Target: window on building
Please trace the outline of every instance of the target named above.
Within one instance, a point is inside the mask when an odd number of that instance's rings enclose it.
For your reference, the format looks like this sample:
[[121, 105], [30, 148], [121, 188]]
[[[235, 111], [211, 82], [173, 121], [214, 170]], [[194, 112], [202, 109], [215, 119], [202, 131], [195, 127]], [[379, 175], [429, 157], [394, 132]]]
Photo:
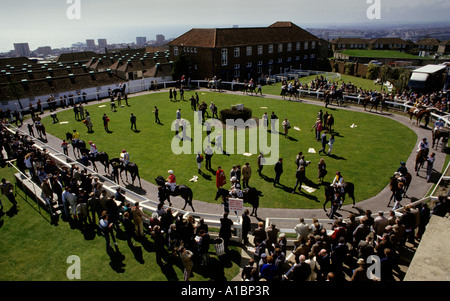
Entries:
[[234, 50], [234, 57], [240, 57], [240, 48], [239, 47], [235, 47]]
[[287, 51], [292, 51], [292, 43], [288, 43], [287, 46]]
[[240, 70], [234, 70], [234, 77], [238, 78], [239, 76], [240, 78]]
[[315, 54], [310, 54], [310, 58], [315, 58]]
[[291, 61], [291, 57], [288, 57], [287, 60], [287, 62], [290, 62]]
[[299, 51], [301, 47], [301, 43], [300, 42], [296, 42], [296, 50]]
[[282, 58], [278, 58], [278, 63], [282, 63], [283, 59]]
[[273, 53], [273, 45], [269, 45], [268, 48], [268, 53]]
[[313, 41], [311, 43], [311, 49], [315, 49], [316, 43], [317, 42]]
[[302, 59], [307, 60], [308, 59], [308, 55], [304, 55], [304, 58]]
[[252, 62], [247, 62], [247, 67], [251, 68], [252, 66]]
[[304, 42], [304, 50], [308, 50], [308, 42]]
[[268, 64], [273, 64], [273, 60], [272, 59], [268, 61]]
[[221, 49], [221, 65], [223, 66], [227, 66], [228, 64], [228, 52], [226, 48], [222, 48], [224, 49]]
[[257, 69], [257, 73], [260, 74], [262, 73], [262, 67], [258, 67]]
[[178, 47], [176, 46], [175, 45], [173, 50], [174, 52], [174, 56], [178, 56]]
[[295, 60], [298, 61], [300, 60], [300, 56], [296, 56]]
[[246, 49], [246, 54], [247, 56], [251, 56], [252, 54], [252, 46], [247, 46]]
[[240, 69], [240, 64], [235, 64], [234, 67], [234, 69]]
[[257, 50], [257, 54], [260, 55], [264, 54], [263, 53], [263, 45], [259, 45]]
[[262, 66], [263, 65], [263, 61], [258, 61], [258, 66]]
[[283, 51], [283, 44], [278, 44], [278, 51], [279, 53]]

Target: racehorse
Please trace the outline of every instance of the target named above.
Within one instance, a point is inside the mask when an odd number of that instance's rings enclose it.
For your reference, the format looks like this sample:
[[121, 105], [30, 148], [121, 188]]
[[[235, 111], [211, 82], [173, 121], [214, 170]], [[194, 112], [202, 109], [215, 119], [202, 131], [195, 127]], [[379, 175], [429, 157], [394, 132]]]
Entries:
[[422, 168], [428, 156], [429, 150], [430, 149], [426, 148], [419, 151], [416, 156], [415, 167], [416, 174], [418, 177], [418, 175], [420, 168]]
[[140, 179], [138, 166], [134, 163], [130, 162], [125, 166], [122, 161], [118, 158], [114, 158], [109, 161], [109, 163], [113, 168], [113, 169], [118, 167], [119, 169], [119, 174], [122, 181], [123, 183], [122, 172], [125, 171], [126, 179], [128, 182], [128, 178], [127, 173], [130, 173], [130, 175], [132, 182], [131, 184], [134, 185], [134, 182], [137, 176], [139, 183], [139, 187], [143, 187], [141, 185], [141, 179]]
[[98, 172], [95, 162], [100, 162], [104, 167], [104, 172], [107, 173], [105, 172], [109, 173], [109, 157], [107, 153], [102, 151], [97, 153], [96, 156], [90, 154], [88, 149], [83, 149], [79, 151], [82, 153], [80, 154], [85, 154], [88, 156], [89, 160], [92, 164], [95, 172]]
[[[342, 203], [345, 201], [345, 195], [348, 194], [352, 199], [353, 203], [353, 207], [355, 206], [354, 185], [353, 183], [349, 182], [344, 182], [344, 193], [341, 193]], [[329, 202], [334, 198], [335, 188], [335, 187], [331, 186], [326, 186], [325, 189], [325, 201], [323, 205], [323, 208], [326, 213], [325, 205]], [[339, 188], [336, 188], [340, 192], [341, 187], [337, 187]]]
[[[390, 178], [390, 181], [389, 186], [392, 193], [388, 205], [389, 206], [392, 199], [393, 199], [397, 189], [398, 189], [399, 178], [395, 175]], [[404, 181], [402, 181], [404, 185], [403, 186], [404, 194], [403, 192], [403, 197], [407, 196], [406, 195], [406, 193], [411, 183], [412, 179], [412, 176], [408, 171], [404, 177]]]
[[73, 151], [74, 156], [77, 157], [77, 154], [80, 158], [82, 154], [82, 152], [81, 151], [85, 149], [86, 149], [86, 143], [82, 140], [80, 139], [76, 142], [72, 140], [73, 135], [69, 132], [67, 132], [66, 135], [66, 140], [72, 145]]
[[447, 129], [437, 129], [433, 131], [432, 132], [432, 148], [436, 149], [436, 151], [441, 137], [443, 140], [445, 146], [445, 141], [448, 140], [450, 131]]
[[[259, 206], [259, 193], [257, 189], [252, 187], [250, 187], [242, 190], [244, 203], [248, 203], [253, 206], [252, 207], [252, 211], [250, 215], [253, 216], [257, 217], [257, 210]], [[229, 190], [222, 188], [218, 188], [217, 192], [216, 193], [215, 200], [217, 200], [221, 196], [223, 201], [230, 197]]]
[[366, 108], [369, 103], [371, 104], [371, 108], [368, 110], [371, 111], [374, 107], [376, 112], [377, 112], [378, 105], [382, 104], [381, 105], [380, 112], [382, 112], [384, 107], [384, 99], [382, 95], [378, 94], [375, 98], [373, 98], [370, 96], [364, 98], [363, 101], [364, 111], [366, 111]]
[[410, 122], [412, 122], [412, 121], [413, 116], [415, 116], [417, 120], [416, 125], [419, 126], [422, 119], [423, 118], [427, 115], [429, 116], [431, 113], [431, 109], [429, 108], [417, 108], [413, 107], [415, 108], [410, 108], [408, 111], [408, 113], [410, 117]]
[[160, 201], [163, 200], [163, 201], [167, 199], [170, 205], [170, 196], [180, 196], [184, 199], [185, 203], [182, 209], [183, 211], [187, 205], [191, 206], [193, 212], [195, 212], [192, 202], [193, 197], [193, 193], [192, 191], [188, 186], [184, 185], [176, 185], [176, 186], [173, 192], [170, 188], [171, 187], [166, 187], [165, 182], [166, 184], [166, 180], [161, 176], [159, 176], [155, 179], [156, 183], [158, 183], [156, 184], [166, 189], [159, 189], [160, 193], [165, 193], [164, 195], [160, 196]]
[[253, 83], [254, 84], [244, 83], [243, 89], [243, 93], [247, 94], [248, 95], [249, 91], [252, 96], [254, 92], [256, 95], [256, 85]]
[[325, 91], [324, 94], [325, 107], [326, 107], [333, 102], [333, 99], [335, 99], [338, 106], [343, 104], [343, 92], [340, 88], [333, 93], [329, 90]]

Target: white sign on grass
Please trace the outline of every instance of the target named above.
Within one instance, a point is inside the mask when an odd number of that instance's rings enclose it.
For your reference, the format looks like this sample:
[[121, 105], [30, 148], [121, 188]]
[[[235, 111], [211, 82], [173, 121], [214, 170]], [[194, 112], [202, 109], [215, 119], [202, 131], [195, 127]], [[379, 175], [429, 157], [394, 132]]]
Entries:
[[243, 203], [243, 199], [231, 198], [229, 198], [229, 210], [230, 212], [237, 211], [238, 213], [243, 212], [244, 208]]

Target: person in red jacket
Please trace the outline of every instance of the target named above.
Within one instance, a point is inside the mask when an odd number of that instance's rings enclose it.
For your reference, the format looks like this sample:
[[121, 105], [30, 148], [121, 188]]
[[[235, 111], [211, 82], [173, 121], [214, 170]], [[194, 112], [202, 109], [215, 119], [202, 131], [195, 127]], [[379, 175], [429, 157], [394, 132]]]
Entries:
[[217, 188], [221, 188], [225, 185], [227, 181], [226, 182], [226, 177], [224, 172], [221, 167], [222, 166], [218, 166], [218, 170], [216, 172], [216, 186]]

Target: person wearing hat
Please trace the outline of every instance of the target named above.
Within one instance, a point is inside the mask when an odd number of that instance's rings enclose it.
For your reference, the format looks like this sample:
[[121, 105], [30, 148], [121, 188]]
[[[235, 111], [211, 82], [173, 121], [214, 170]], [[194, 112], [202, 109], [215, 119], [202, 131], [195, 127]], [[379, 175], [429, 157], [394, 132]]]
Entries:
[[79, 132], [75, 129], [73, 130], [72, 139], [73, 143], [75, 143], [76, 144], [79, 140], [80, 136]]
[[173, 170], [168, 170], [169, 176], [167, 177], [165, 185], [172, 191], [174, 191], [176, 186], [176, 178], [174, 173]]
[[400, 161], [400, 165], [401, 165], [397, 170], [397, 172], [399, 172], [401, 176], [406, 176], [406, 175], [408, 172], [408, 170], [406, 166], [406, 163], [402, 161], [401, 163]]
[[91, 141], [89, 141], [90, 148], [89, 155], [92, 157], [96, 157], [98, 152], [96, 145]]
[[433, 130], [433, 132], [437, 132], [435, 131], [442, 129], [444, 127], [444, 123], [442, 118], [439, 118], [435, 123]]
[[237, 179], [236, 176], [233, 176], [231, 179], [231, 186], [229, 194], [233, 197], [233, 196], [242, 198], [243, 196], [240, 183]]
[[428, 143], [426, 138], [423, 138], [421, 142], [419, 143], [417, 153], [421, 151], [425, 151], [426, 153], [427, 154], [428, 154], [429, 148], [429, 143]]
[[120, 160], [126, 168], [127, 164], [131, 161], [129, 161], [130, 157], [129, 153], [124, 149], [123, 149], [120, 155]]
[[358, 266], [359, 267], [354, 270], [351, 278], [350, 281], [366, 281], [370, 280], [367, 278], [367, 270], [365, 266], [365, 260], [361, 258], [360, 257], [357, 261]]
[[337, 170], [336, 175], [331, 185], [332, 186], [336, 189], [334, 190], [341, 192], [339, 193], [344, 193], [344, 180], [342, 175], [339, 170], [338, 172]]

